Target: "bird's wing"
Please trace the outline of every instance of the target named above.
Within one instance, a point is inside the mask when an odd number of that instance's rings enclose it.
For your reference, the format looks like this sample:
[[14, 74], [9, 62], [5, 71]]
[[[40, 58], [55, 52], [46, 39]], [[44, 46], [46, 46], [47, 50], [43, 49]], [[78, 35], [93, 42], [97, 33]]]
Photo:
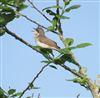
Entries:
[[40, 38], [39, 36], [39, 41], [42, 43], [47, 44], [47, 45], [52, 47], [59, 48], [57, 45], [57, 43], [50, 39], [46, 37], [42, 36]]

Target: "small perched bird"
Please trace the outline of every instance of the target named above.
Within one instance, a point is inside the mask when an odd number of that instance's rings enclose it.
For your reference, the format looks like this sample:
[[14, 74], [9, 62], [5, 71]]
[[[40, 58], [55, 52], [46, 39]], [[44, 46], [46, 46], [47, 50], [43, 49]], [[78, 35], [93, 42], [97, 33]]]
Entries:
[[39, 26], [39, 27], [35, 29], [34, 34], [35, 32], [35, 39], [38, 45], [43, 48], [47, 48], [57, 50], [61, 48], [57, 45], [57, 43], [45, 36], [44, 29], [43, 31], [42, 27]]

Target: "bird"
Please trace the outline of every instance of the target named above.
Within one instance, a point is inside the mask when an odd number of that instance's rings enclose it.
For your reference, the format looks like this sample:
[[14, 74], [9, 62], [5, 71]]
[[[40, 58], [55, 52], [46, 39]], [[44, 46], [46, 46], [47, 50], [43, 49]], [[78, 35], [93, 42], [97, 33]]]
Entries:
[[42, 27], [38, 26], [35, 30], [34, 32], [35, 38], [37, 45], [43, 48], [54, 49], [55, 50], [59, 50], [60, 48], [57, 44], [56, 42], [45, 36], [45, 33]]

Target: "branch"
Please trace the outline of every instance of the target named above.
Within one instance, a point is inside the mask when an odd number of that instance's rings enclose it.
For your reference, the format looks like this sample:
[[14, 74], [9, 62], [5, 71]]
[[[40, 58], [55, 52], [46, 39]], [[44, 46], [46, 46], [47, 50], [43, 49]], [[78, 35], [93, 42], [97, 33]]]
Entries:
[[63, 64], [62, 65], [58, 65], [64, 68], [66, 70], [67, 70], [76, 76], [81, 78], [85, 78], [83, 77], [85, 76], [73, 70], [67, 66]]
[[31, 22], [35, 24], [44, 28], [44, 29], [48, 29], [46, 27], [33, 20], [28, 17], [27, 16], [20, 13], [16, 11], [16, 15], [17, 14], [25, 18]]
[[51, 20], [46, 16], [44, 15], [46, 14], [44, 14], [33, 4], [34, 3], [29, 0], [27, 0], [37, 12], [38, 12], [47, 20], [51, 23]]
[[[57, 28], [59, 37], [61, 41], [62, 41], [65, 47], [66, 47], [66, 43], [65, 45], [64, 40], [62, 28], [60, 19], [58, 18]], [[56, 14], [59, 15], [60, 15], [59, 10], [59, 8], [56, 9]], [[56, 5], [59, 6], [59, 0], [56, 0]]]
[[31, 82], [32, 83], [28, 83], [30, 84], [24, 89], [26, 90], [23, 90], [23, 91], [19, 97], [20, 98], [24, 95], [27, 90], [29, 90], [30, 87], [35, 81], [43, 71], [49, 64], [46, 64], [46, 65], [41, 68], [41, 69], [36, 75]]
[[[63, 33], [61, 23], [60, 18], [58, 18], [57, 28], [58, 32], [58, 35], [60, 39], [64, 45], [64, 46], [68, 48], [68, 45], [65, 44], [64, 41]], [[71, 58], [73, 58], [73, 60], [74, 60], [76, 64], [75, 64], [79, 69], [80, 70], [81, 68], [80, 64], [77, 62], [72, 52], [70, 51]], [[59, 8], [56, 9], [56, 14], [59, 15], [60, 15]], [[59, 0], [56, 0], [56, 5], [59, 6]]]
[[34, 48], [34, 46], [30, 44], [26, 41], [14, 33], [10, 31], [5, 27], [5, 29], [6, 33], [10, 35], [16, 39], [24, 44], [37, 52], [41, 54], [47, 59], [48, 59], [47, 56], [40, 51], [36, 48]]
[[90, 79], [88, 79], [88, 82], [89, 88], [92, 94], [93, 98], [100, 98], [100, 87], [96, 85], [97, 84]]
[[[20, 13], [16, 11], [16, 15], [17, 14], [23, 17], [29, 21], [39, 26], [40, 26], [45, 29], [48, 30], [48, 28], [44, 26], [33, 20], [28, 17], [27, 16]], [[52, 30], [51, 32], [54, 32], [52, 33], [58, 34], [58, 32]]]
[[[41, 52], [36, 49], [33, 48], [33, 46], [18, 36], [14, 33], [10, 31], [5, 27], [5, 31], [10, 35], [14, 37], [21, 42], [27, 46], [40, 53], [41, 55]], [[88, 83], [87, 83], [91, 92], [93, 96], [98, 96], [97, 93], [98, 94], [97, 90], [94, 89], [94, 84], [88, 77]], [[62, 67], [66, 70], [67, 70], [76, 76], [82, 78], [84, 78], [84, 75], [77, 72], [76, 72], [67, 66], [65, 65], [58, 65]], [[47, 65], [45, 65], [39, 72], [36, 76], [36, 78], [35, 76], [32, 82], [34, 82], [42, 72]], [[21, 96], [23, 96], [23, 94], [27, 91], [29, 87], [27, 87], [23, 92]], [[42, 54], [44, 57], [46, 56]], [[96, 97], [96, 98], [100, 98], [98, 97]], [[21, 98], [20, 96], [19, 98]], [[95, 86], [96, 86], [96, 85], [95, 84]], [[98, 89], [99, 91], [99, 88]], [[95, 93], [96, 93], [96, 94], [95, 94]], [[94, 97], [94, 98], [95, 98], [95, 97]]]
[[12, 36], [16, 39], [18, 40], [27, 46], [40, 53], [40, 51], [36, 50], [38, 49], [33, 48], [33, 46], [24, 40], [20, 37], [14, 33], [10, 31], [5, 27], [5, 29], [6, 33], [7, 33]]
[[75, 97], [78, 98], [79, 98], [80, 94], [79, 94]]
[[[63, 35], [63, 32], [61, 26], [61, 22], [59, 18], [58, 17], [58, 22], [57, 27], [59, 34], [60, 35]], [[57, 15], [60, 15], [59, 9], [58, 7], [56, 11]], [[56, 0], [56, 5], [59, 6], [59, 0]], [[62, 37], [60, 36], [62, 38], [59, 39], [63, 40]]]
[[[93, 96], [93, 98], [100, 98], [100, 91], [99, 93], [100, 88], [89, 78], [87, 77], [88, 82], [87, 80], [88, 88], [91, 92]], [[66, 70], [67, 70], [76, 76], [82, 78], [82, 80], [85, 76], [86, 78], [86, 76], [80, 73], [73, 70], [67, 66], [65, 65], [58, 65], [64, 68]]]

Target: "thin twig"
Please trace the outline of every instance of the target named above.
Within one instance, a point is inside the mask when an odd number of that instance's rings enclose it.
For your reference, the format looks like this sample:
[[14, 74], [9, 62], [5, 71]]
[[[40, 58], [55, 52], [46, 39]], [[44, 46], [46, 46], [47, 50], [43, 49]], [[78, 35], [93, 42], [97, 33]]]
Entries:
[[36, 75], [27, 87], [26, 87], [18, 98], [20, 98], [24, 95], [27, 90], [29, 90], [30, 87], [35, 81], [43, 71], [49, 64], [46, 64], [46, 65], [41, 68], [41, 69]]
[[[25, 15], [22, 14], [18, 12], [15, 13], [23, 17], [33, 23], [39, 26], [40, 26], [45, 29], [48, 30], [48, 28], [35, 21], [31, 19]], [[51, 32], [56, 33], [54, 34], [58, 34], [58, 32], [52, 30]]]
[[[59, 34], [63, 35], [63, 31], [62, 30], [60, 18], [58, 18], [57, 28], [59, 33]], [[59, 8], [60, 7], [58, 7], [56, 11], [57, 15], [60, 15]], [[59, 6], [59, 1], [60, 0], [56, 0], [56, 5]]]
[[17, 14], [25, 18], [31, 22], [35, 24], [44, 28], [44, 29], [48, 29], [46, 27], [33, 20], [28, 17], [27, 16], [20, 13], [16, 11], [16, 15]]
[[67, 66], [63, 64], [60, 64], [62, 65], [58, 65], [64, 68], [66, 70], [67, 70], [76, 76], [81, 78], [85, 78], [83, 77], [85, 76], [75, 71]]
[[[61, 21], [59, 17], [58, 20], [57, 26], [58, 34], [58, 35], [60, 39], [64, 45], [64, 46], [68, 48], [68, 44], [67, 46], [64, 42], [63, 32], [61, 24]], [[80, 71], [81, 67], [80, 64], [77, 62], [72, 52], [70, 51], [71, 58], [73, 58], [73, 60], [74, 60], [76, 64], [75, 64], [79, 69]], [[59, 15], [60, 15], [59, 8], [56, 9], [56, 14]], [[59, 0], [56, 0], [56, 5], [59, 6]]]
[[39, 12], [44, 18], [50, 22], [52, 21], [44, 14], [34, 5], [32, 1], [28, 0], [27, 0], [37, 12]]
[[[94, 82], [90, 80], [92, 79], [87, 78], [88, 82], [87, 80], [88, 88], [90, 90], [93, 97], [94, 98], [100, 98], [97, 96], [100, 96], [95, 93], [94, 85], [97, 86], [93, 83]], [[64, 68], [66, 70], [67, 70], [76, 76], [82, 78], [82, 80], [85, 76], [82, 74], [78, 72], [76, 72], [67, 66], [62, 64], [63, 65], [58, 65]], [[79, 97], [79, 96], [78, 95], [78, 97]]]
[[79, 98], [80, 94], [78, 94], [76, 98]]

